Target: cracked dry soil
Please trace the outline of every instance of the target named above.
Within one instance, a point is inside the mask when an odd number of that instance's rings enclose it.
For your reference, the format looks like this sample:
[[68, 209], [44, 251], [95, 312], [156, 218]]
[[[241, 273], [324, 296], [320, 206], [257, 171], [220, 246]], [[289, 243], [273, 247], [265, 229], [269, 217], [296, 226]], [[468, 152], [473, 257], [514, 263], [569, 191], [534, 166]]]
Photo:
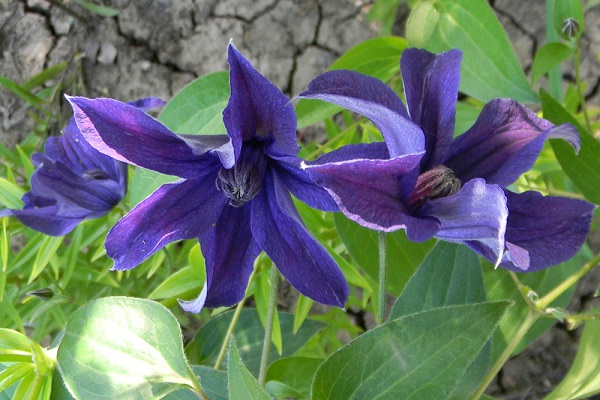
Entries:
[[[108, 96], [128, 101], [147, 96], [157, 96], [167, 100], [197, 76], [226, 69], [226, 46], [232, 38], [237, 46], [266, 77], [292, 97], [303, 90], [311, 79], [323, 71], [338, 57], [354, 45], [377, 35], [377, 27], [369, 25], [365, 19], [366, 10], [373, 0], [108, 0], [101, 3], [119, 10], [118, 16], [105, 18], [89, 13], [70, 0], [0, 0], [0, 74], [20, 83], [49, 67], [66, 60], [73, 60], [65, 75], [73, 78], [69, 83], [79, 94], [91, 97]], [[531, 347], [507, 363], [487, 393], [501, 399], [539, 399], [550, 391], [563, 377], [574, 359], [581, 330], [570, 332], [559, 322]], [[510, 38], [523, 68], [529, 74], [533, 55], [544, 42], [545, 22], [545, 1], [489, 0]], [[582, 43], [582, 75], [587, 85], [586, 97], [590, 103], [600, 104], [600, 65], [596, 56], [600, 53], [600, 6], [586, 12], [586, 25]], [[13, 147], [35, 126], [23, 101], [5, 90], [0, 90], [0, 142]], [[599, 303], [592, 295], [600, 283], [600, 272], [596, 271], [580, 285], [569, 309], [577, 312]], [[408, 10], [402, 1], [394, 31], [402, 36]], [[566, 67], [564, 74], [565, 82], [574, 82], [574, 72]], [[61, 125], [49, 129], [54, 134], [59, 133]], [[289, 294], [280, 302], [290, 304]]]

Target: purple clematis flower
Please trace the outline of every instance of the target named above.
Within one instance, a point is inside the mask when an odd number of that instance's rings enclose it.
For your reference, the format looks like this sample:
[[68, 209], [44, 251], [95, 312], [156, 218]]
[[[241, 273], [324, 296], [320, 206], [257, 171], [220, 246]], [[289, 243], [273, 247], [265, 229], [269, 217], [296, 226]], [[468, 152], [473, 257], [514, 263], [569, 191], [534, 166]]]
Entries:
[[[106, 214], [125, 196], [127, 185], [127, 166], [97, 151], [84, 140], [73, 118], [72, 117], [62, 136], [48, 138], [44, 148], [46, 153], [37, 153], [32, 156], [32, 161], [37, 167], [31, 178], [31, 190], [23, 196], [24, 208], [20, 210], [7, 209], [0, 211], [0, 216], [14, 216], [23, 224], [33, 229], [52, 236], [61, 236], [71, 232], [82, 220], [98, 218]], [[164, 105], [163, 101], [157, 98], [146, 98], [130, 103], [132, 107], [136, 107], [143, 111], [148, 111]]]
[[228, 49], [231, 95], [223, 116], [228, 135], [177, 135], [156, 120], [132, 107], [112, 99], [69, 98], [74, 110], [75, 119], [84, 136], [96, 149], [121, 161], [183, 178], [178, 182], [163, 185], [126, 215], [108, 234], [106, 242], [107, 254], [115, 260], [114, 270], [131, 269], [167, 244], [176, 240], [198, 238], [206, 261], [206, 283], [199, 297], [192, 301], [182, 301], [181, 305], [186, 311], [199, 312], [204, 307], [230, 306], [242, 300], [256, 258], [263, 249], [284, 276], [299, 292], [321, 303], [343, 307], [348, 297], [348, 286], [339, 268], [323, 247], [313, 238], [304, 226], [291, 198], [290, 193], [311, 206], [323, 210], [338, 210], [337, 205], [326, 191], [314, 183], [300, 167], [301, 161], [296, 156], [299, 150], [296, 137], [296, 117], [289, 99], [255, 69], [231, 44]]
[[570, 125], [554, 126], [517, 102], [507, 99], [495, 99], [486, 104], [474, 125], [462, 135], [453, 140], [456, 106], [460, 75], [461, 51], [453, 50], [437, 55], [418, 49], [408, 49], [402, 54], [401, 67], [408, 111], [394, 92], [380, 81], [351, 71], [331, 71], [317, 77], [300, 97], [320, 99], [342, 106], [366, 116], [380, 129], [386, 143], [343, 146], [304, 167], [311, 177], [330, 192], [346, 216], [368, 228], [384, 231], [405, 229], [409, 240], [422, 241], [434, 237], [447, 241], [464, 243], [490, 261], [512, 271], [536, 271], [569, 259], [580, 249], [589, 231], [591, 218], [595, 206], [587, 202], [559, 197], [544, 196], [536, 192], [514, 193], [506, 188], [533, 165], [547, 138], [562, 138], [578, 149], [579, 139], [576, 129]]

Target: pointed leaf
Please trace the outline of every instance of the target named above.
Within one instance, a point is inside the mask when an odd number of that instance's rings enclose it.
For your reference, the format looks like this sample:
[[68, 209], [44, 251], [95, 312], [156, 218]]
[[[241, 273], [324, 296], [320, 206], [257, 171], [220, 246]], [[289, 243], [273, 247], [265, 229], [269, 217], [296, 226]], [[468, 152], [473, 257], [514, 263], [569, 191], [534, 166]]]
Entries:
[[229, 400], [244, 400], [248, 399], [265, 400], [270, 400], [271, 398], [264, 388], [260, 386], [256, 379], [248, 370], [240, 357], [235, 343], [234, 336], [230, 342], [228, 353], [228, 371], [227, 369], [228, 380]]
[[312, 399], [341, 399], [346, 400], [372, 398], [407, 399], [445, 399], [452, 391], [492, 334], [509, 303], [499, 302], [452, 306], [430, 310], [397, 319], [367, 332], [329, 357], [318, 370], [312, 388]]
[[[299, 357], [291, 357], [278, 360], [272, 363], [267, 373], [267, 382], [266, 386], [268, 390], [279, 398], [284, 398], [288, 397], [297, 398], [309, 398], [310, 392], [311, 384], [318, 368], [324, 360], [315, 358]], [[277, 392], [270, 390], [272, 386]]]
[[563, 44], [563, 43], [554, 42], [552, 43], [548, 43], [541, 47], [536, 54], [533, 62], [531, 75], [532, 77], [532, 84], [534, 84], [544, 75], [557, 65], [559, 64], [573, 54], [573, 49]]

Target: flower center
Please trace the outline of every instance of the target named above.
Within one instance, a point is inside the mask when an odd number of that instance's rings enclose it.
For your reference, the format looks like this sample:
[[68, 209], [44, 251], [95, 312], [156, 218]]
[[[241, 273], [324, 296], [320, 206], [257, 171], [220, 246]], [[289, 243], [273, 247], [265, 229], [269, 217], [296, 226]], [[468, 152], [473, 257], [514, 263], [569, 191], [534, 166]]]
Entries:
[[408, 200], [409, 208], [415, 211], [421, 208], [426, 201], [450, 196], [455, 194], [461, 189], [462, 185], [461, 181], [457, 178], [451, 169], [443, 165], [440, 165], [430, 170], [425, 172], [418, 177], [413, 192], [409, 195]]
[[92, 170], [87, 170], [83, 175], [84, 178], [92, 180], [105, 180], [110, 179], [110, 178], [106, 172], [100, 169], [96, 169]]
[[234, 207], [241, 207], [256, 196], [260, 191], [266, 167], [266, 160], [261, 151], [251, 147], [251, 148], [242, 149], [240, 156], [236, 163], [232, 168], [228, 169], [222, 167], [219, 171], [216, 183], [218, 190], [222, 190], [226, 197], [230, 199], [229, 204]]

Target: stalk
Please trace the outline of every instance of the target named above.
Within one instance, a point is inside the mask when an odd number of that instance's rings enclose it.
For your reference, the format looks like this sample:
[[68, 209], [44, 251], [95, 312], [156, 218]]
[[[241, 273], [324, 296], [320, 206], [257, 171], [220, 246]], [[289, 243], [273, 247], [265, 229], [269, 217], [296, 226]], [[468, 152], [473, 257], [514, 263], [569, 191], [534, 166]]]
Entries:
[[380, 231], [378, 234], [379, 265], [379, 291], [378, 295], [379, 301], [378, 305], [377, 320], [378, 324], [380, 325], [384, 323], [386, 304], [386, 298], [387, 268], [386, 256], [387, 254], [387, 233]]
[[272, 265], [270, 274], [271, 286], [268, 310], [266, 321], [264, 341], [259, 373], [258, 381], [261, 386], [264, 386], [266, 382], [266, 373], [268, 362], [275, 313], [277, 308], [279, 276], [279, 272], [274, 264]]

